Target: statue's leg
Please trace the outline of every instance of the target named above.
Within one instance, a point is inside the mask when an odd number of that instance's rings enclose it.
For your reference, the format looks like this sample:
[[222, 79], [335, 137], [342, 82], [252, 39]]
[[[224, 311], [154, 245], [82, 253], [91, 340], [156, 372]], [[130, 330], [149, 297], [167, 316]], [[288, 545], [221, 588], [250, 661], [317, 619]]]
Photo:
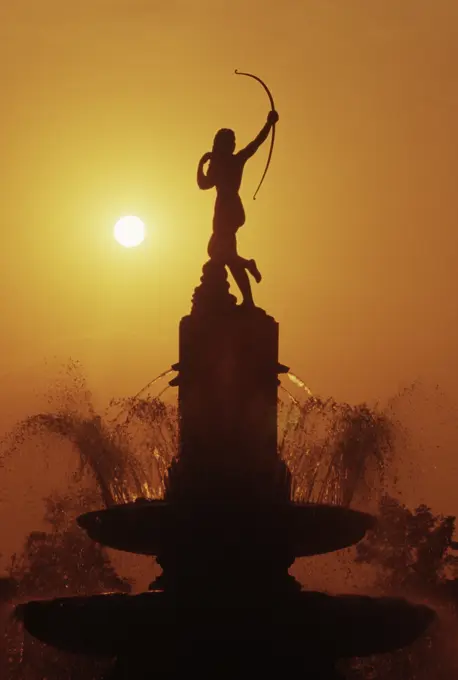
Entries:
[[262, 280], [262, 276], [258, 268], [254, 259], [247, 259], [240, 256], [236, 256], [241, 265], [246, 270], [251, 274], [257, 283], [258, 283]]
[[249, 259], [251, 260], [245, 260], [246, 263], [245, 266], [247, 270], [253, 277], [258, 284], [262, 280], [262, 276], [258, 268], [254, 259]]
[[248, 261], [238, 255], [237, 250], [236, 233], [234, 232], [226, 235], [225, 241], [225, 257], [226, 263], [243, 296], [243, 305], [253, 307], [254, 305], [250, 281], [247, 272], [248, 267], [247, 265]]
[[236, 238], [235, 234], [234, 234], [230, 249], [230, 258], [236, 258], [244, 268], [246, 270], [251, 274], [257, 283], [261, 282], [262, 276], [258, 268], [254, 259], [249, 259], [243, 258], [238, 255], [237, 251]]
[[243, 296], [243, 304], [247, 306], [254, 306], [254, 303], [250, 283], [243, 258], [237, 257], [226, 263]]
[[244, 259], [237, 254], [237, 248], [235, 232], [220, 232], [213, 233], [208, 246], [208, 254], [212, 260], [228, 267], [243, 297], [243, 304], [247, 306], [254, 306], [254, 304], [249, 277], [247, 274], [247, 270], [258, 280], [256, 274], [260, 276], [254, 261]]

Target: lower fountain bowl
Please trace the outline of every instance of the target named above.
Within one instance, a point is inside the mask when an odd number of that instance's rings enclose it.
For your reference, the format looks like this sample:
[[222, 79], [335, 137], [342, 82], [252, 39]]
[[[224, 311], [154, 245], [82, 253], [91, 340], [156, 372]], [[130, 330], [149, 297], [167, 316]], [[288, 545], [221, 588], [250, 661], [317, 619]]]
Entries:
[[30, 602], [17, 607], [16, 614], [30, 634], [48, 644], [72, 652], [110, 656], [126, 655], [142, 648], [150, 655], [181, 655], [192, 649], [198, 655], [217, 648], [230, 655], [232, 650], [270, 650], [278, 657], [292, 655], [326, 660], [383, 653], [407, 646], [424, 633], [435, 617], [434, 611], [422, 605], [413, 605], [401, 599], [358, 596], [334, 596], [313, 592], [299, 592], [286, 597], [276, 597], [267, 592], [252, 598], [246, 592], [239, 598], [225, 598], [223, 588], [220, 597], [200, 600], [197, 592], [189, 602], [175, 599], [163, 591], [151, 592], [138, 595], [111, 594], [83, 598], [79, 597]]
[[247, 503], [174, 503], [143, 500], [85, 514], [78, 518], [79, 525], [86, 531], [90, 538], [108, 547], [137, 554], [158, 555], [169, 547], [187, 549], [188, 545], [213, 545], [223, 539], [228, 550], [246, 549], [247, 544], [257, 551], [278, 550], [279, 546], [289, 551], [293, 558], [328, 553], [354, 545], [362, 539], [367, 531], [375, 525], [375, 518], [365, 513], [334, 505]]

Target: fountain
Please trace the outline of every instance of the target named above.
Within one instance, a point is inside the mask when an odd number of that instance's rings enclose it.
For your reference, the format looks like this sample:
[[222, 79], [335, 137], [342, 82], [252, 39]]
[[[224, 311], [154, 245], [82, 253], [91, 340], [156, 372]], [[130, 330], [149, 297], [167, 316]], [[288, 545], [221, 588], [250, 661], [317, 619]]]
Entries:
[[[204, 266], [200, 285], [195, 289], [191, 313], [180, 321], [179, 358], [171, 385], [178, 387], [179, 450], [168, 471], [163, 500], [139, 499], [80, 516], [78, 522], [93, 540], [115, 549], [155, 556], [164, 571], [147, 592], [139, 595], [112, 594], [27, 602], [16, 609], [28, 632], [44, 642], [71, 652], [114, 657], [110, 680], [179, 677], [194, 673], [202, 677], [257, 677], [270, 672], [282, 677], [299, 672], [309, 679], [331, 680], [339, 677], [335, 664], [341, 658], [382, 653], [408, 645], [424, 632], [435, 616], [431, 609], [399, 599], [333, 595], [304, 591], [288, 571], [296, 558], [335, 551], [356, 544], [374, 524], [373, 516], [343, 506], [292, 502], [291, 473], [279, 454], [277, 436], [279, 376], [289, 370], [278, 360], [278, 323], [263, 310], [254, 306], [243, 274], [257, 272], [249, 260], [235, 260], [229, 243], [218, 244], [218, 222], [216, 218], [210, 259]], [[245, 300], [240, 306], [229, 292], [226, 265], [233, 268]], [[227, 221], [232, 214], [227, 205], [219, 219]], [[278, 118], [269, 114], [269, 130]]]

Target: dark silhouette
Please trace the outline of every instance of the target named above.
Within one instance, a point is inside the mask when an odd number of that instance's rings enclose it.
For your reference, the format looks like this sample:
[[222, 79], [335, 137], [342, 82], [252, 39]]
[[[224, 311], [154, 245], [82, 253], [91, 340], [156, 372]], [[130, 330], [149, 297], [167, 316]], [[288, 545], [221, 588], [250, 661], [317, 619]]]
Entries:
[[[261, 275], [254, 260], [241, 257], [237, 252], [236, 233], [245, 222], [245, 212], [239, 193], [245, 164], [255, 153], [268, 136], [271, 129], [278, 121], [278, 113], [273, 110], [268, 113], [267, 122], [254, 140], [235, 154], [235, 133], [229, 129], [220, 129], [215, 135], [212, 151], [203, 155], [199, 162], [197, 174], [197, 181], [200, 189], [205, 190], [216, 188], [217, 193], [213, 221], [213, 232], [208, 245], [208, 256], [216, 262], [228, 267], [243, 296], [243, 305], [254, 306], [250, 282], [247, 273], [248, 271], [257, 282], [261, 282]], [[203, 166], [209, 163], [206, 174]]]
[[[228, 290], [225, 266], [231, 271], [243, 295], [243, 307], [255, 309], [247, 271], [259, 282], [261, 276], [254, 260], [244, 259], [237, 254], [236, 233], [246, 220], [239, 194], [244, 165], [266, 139], [279, 117], [272, 106], [267, 122], [254, 141], [235, 155], [235, 134], [226, 128], [217, 132], [212, 150], [199, 161], [197, 180], [201, 189], [217, 188], [209, 261], [194, 295], [192, 311], [180, 322], [178, 374], [170, 384], [178, 387], [179, 451], [168, 470], [163, 499], [124, 504], [79, 516], [78, 523], [94, 541], [123, 550], [155, 556], [164, 573], [141, 595], [115, 594], [30, 602], [17, 607], [17, 614], [33, 637], [68, 651], [116, 657], [110, 680], [148, 680], [153, 677], [248, 678], [271, 675], [283, 678], [305, 676], [310, 680], [336, 680], [342, 677], [335, 668], [337, 659], [387, 652], [410, 644], [434, 621], [434, 611], [399, 599], [340, 596], [301, 591], [301, 586], [288, 572], [296, 557], [333, 551], [357, 543], [374, 524], [374, 517], [349, 508], [293, 503], [291, 473], [279, 454], [277, 425], [279, 375], [288, 370], [278, 358], [279, 332], [277, 321], [261, 309], [241, 314]], [[361, 439], [361, 428], [355, 420], [351, 428], [355, 439]], [[370, 447], [374, 440], [367, 431], [364, 438]]]
[[[78, 523], [97, 543], [138, 554], [154, 555], [163, 572], [146, 593], [135, 595], [121, 593], [30, 602], [18, 607], [17, 614], [30, 634], [65, 651], [116, 658], [107, 680], [149, 680], [153, 677], [179, 678], [196, 673], [202, 678], [246, 678], [274, 675], [284, 678], [302, 675], [310, 680], [337, 680], [343, 677], [336, 669], [336, 660], [382, 653], [409, 645], [435, 620], [431, 609], [399, 599], [332, 595], [304, 591], [288, 571], [296, 557], [334, 551], [358, 542], [374, 524], [372, 516], [344, 507], [294, 503], [291, 499], [291, 475], [278, 453], [278, 376], [288, 369], [278, 361], [278, 323], [261, 309], [252, 314], [238, 313], [231, 304], [216, 307], [203, 288], [192, 312], [181, 320], [177, 377], [180, 431], [178, 455], [168, 469], [164, 499], [129, 503], [79, 516]], [[230, 297], [224, 282], [220, 280], [218, 298]]]

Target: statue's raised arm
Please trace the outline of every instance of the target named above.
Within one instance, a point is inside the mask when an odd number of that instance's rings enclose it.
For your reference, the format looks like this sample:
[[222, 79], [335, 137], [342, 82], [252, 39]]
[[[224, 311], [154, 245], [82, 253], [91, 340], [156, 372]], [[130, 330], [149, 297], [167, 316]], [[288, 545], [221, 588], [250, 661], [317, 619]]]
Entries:
[[259, 148], [267, 139], [271, 129], [278, 121], [279, 117], [277, 111], [271, 110], [268, 115], [267, 121], [255, 139], [251, 142], [243, 149], [239, 151], [237, 155], [245, 162], [254, 155]]
[[[265, 91], [269, 99], [271, 111], [275, 111], [276, 109], [273, 97], [271, 91], [263, 80], [257, 76], [253, 74], [245, 72], [241, 72], [236, 69], [235, 74], [244, 76], [249, 77], [259, 82]], [[268, 157], [264, 171], [260, 181], [256, 190], [253, 196], [253, 200], [255, 200], [269, 168], [272, 156], [275, 139], [275, 126], [272, 126], [272, 131], [271, 142]], [[278, 121], [278, 115], [277, 118]]]

